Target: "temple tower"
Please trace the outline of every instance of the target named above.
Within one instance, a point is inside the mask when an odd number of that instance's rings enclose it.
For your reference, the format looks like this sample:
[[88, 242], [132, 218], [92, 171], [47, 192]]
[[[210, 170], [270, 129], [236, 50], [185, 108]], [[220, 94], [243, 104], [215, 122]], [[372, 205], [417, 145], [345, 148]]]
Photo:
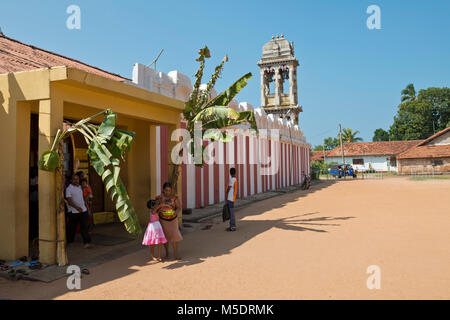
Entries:
[[[294, 124], [298, 124], [299, 113], [302, 112], [302, 108], [298, 104], [297, 77], [297, 67], [299, 64], [294, 55], [294, 44], [285, 39], [283, 35], [277, 37], [272, 36], [272, 40], [267, 43], [263, 46], [262, 59], [257, 63], [260, 68], [261, 82], [261, 106], [267, 114], [274, 114], [287, 119], [292, 120]], [[284, 84], [288, 79], [288, 87]]]

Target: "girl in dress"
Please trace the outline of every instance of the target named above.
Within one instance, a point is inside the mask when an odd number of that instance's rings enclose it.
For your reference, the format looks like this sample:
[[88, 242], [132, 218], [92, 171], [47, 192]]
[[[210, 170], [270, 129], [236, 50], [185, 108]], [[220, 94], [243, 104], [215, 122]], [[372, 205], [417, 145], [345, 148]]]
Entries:
[[[155, 200], [150, 200], [147, 205], [150, 210], [150, 220], [144, 236], [142, 244], [150, 247], [150, 249], [152, 260], [162, 262], [161, 255], [162, 244], [166, 244], [167, 240], [165, 236], [161, 225], [159, 221], [159, 217], [158, 213], [153, 210], [155, 204]], [[154, 248], [156, 244], [158, 248], [158, 254], [155, 258]]]

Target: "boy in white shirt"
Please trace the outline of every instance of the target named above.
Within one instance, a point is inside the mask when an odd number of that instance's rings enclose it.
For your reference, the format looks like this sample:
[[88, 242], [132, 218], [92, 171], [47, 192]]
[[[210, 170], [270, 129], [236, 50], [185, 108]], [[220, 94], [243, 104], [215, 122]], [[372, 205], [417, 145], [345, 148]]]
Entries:
[[234, 204], [236, 199], [237, 191], [237, 185], [238, 187], [236, 176], [236, 169], [231, 167], [230, 172], [230, 178], [229, 183], [226, 189], [227, 199], [228, 206], [230, 215], [230, 227], [226, 230], [229, 231], [236, 231], [236, 227], [234, 211]]

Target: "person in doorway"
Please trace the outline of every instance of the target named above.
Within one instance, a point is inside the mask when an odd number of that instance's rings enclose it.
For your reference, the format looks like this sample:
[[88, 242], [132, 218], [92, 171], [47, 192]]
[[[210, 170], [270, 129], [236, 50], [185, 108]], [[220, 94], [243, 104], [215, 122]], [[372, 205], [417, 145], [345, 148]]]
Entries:
[[92, 219], [93, 215], [92, 206], [93, 195], [92, 190], [86, 179], [85, 178], [81, 180], [81, 185], [83, 192], [83, 196], [85, 203], [86, 206], [88, 210], [88, 215], [89, 217], [88, 222], [88, 226], [91, 227], [92, 223]]
[[230, 178], [228, 186], [226, 187], [227, 201], [229, 211], [230, 215], [230, 225], [228, 229], [227, 227], [227, 231], [236, 231], [236, 226], [234, 210], [234, 204], [236, 200], [237, 190], [236, 168], [231, 168], [230, 171]]
[[160, 222], [162, 226], [165, 236], [168, 242], [164, 244], [165, 246], [166, 255], [165, 258], [168, 259], [169, 257], [169, 243], [171, 243], [174, 251], [174, 258], [179, 261], [181, 258], [178, 254], [178, 242], [184, 239], [183, 238], [180, 232], [178, 224], [178, 215], [181, 211], [181, 206], [177, 196], [173, 194], [173, 192], [171, 183], [167, 182], [163, 186], [163, 193], [156, 198], [156, 202], [154, 211], [159, 214]]
[[91, 240], [88, 230], [88, 221], [89, 217], [87, 208], [84, 200], [82, 187], [80, 185], [79, 175], [73, 175], [71, 183], [66, 189], [66, 198], [68, 205], [68, 215], [67, 238], [67, 243], [73, 243], [78, 225], [80, 225], [80, 232], [83, 239], [84, 248], [90, 248], [93, 246], [90, 244]]

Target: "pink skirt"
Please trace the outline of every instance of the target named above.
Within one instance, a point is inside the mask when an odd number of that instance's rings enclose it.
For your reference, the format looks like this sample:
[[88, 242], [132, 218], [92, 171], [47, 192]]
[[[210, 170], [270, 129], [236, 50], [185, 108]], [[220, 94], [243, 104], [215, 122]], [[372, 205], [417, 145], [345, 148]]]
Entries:
[[156, 222], [151, 222], [149, 223], [145, 233], [144, 236], [142, 244], [147, 246], [151, 245], [162, 244], [167, 243], [167, 240], [165, 236], [161, 225], [159, 221], [154, 221]]

